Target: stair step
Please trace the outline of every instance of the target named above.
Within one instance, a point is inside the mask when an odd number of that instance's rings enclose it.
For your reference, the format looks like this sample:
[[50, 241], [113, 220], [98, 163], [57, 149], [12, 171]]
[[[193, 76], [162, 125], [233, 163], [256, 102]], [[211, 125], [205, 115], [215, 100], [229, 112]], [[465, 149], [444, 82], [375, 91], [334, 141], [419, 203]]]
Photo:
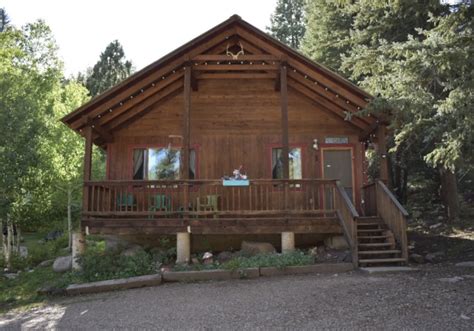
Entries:
[[390, 237], [386, 235], [381, 235], [379, 236], [358, 236], [358, 239], [382, 239]]
[[388, 258], [384, 259], [359, 259], [358, 262], [361, 263], [392, 263], [405, 262], [407, 261], [403, 258]]
[[381, 228], [381, 224], [357, 224], [357, 228], [360, 229], [367, 229], [376, 227], [377, 228]]
[[389, 243], [359, 243], [358, 246], [367, 247], [385, 247], [390, 246], [393, 244]]
[[357, 230], [358, 233], [364, 233], [377, 232], [381, 232], [386, 230], [383, 229], [360, 229], [362, 230]]
[[375, 250], [373, 251], [358, 251], [358, 254], [364, 255], [379, 254], [392, 254], [401, 253], [401, 251], [399, 250]]

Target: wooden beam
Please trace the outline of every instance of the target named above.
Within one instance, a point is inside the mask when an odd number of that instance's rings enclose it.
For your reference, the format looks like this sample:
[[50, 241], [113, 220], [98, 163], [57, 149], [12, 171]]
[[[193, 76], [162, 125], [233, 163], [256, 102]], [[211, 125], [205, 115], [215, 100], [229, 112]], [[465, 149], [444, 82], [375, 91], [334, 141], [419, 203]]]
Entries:
[[[366, 106], [367, 102], [363, 97], [358, 95], [341, 84], [331, 77], [328, 77], [326, 73], [322, 71], [318, 71], [305, 64], [301, 63], [299, 59], [288, 58], [288, 65], [302, 72], [306, 72], [320, 82], [346, 99], [363, 108]], [[238, 35], [254, 44], [256, 44], [267, 52], [279, 56], [285, 56], [287, 53], [277, 47], [272, 45], [267, 41], [252, 34], [244, 28], [237, 26], [236, 29]]]
[[[298, 82], [291, 80], [289, 86], [295, 91], [306, 97], [315, 105], [320, 109], [327, 113], [344, 120], [345, 116], [342, 109], [326, 100], [316, 93], [302, 85]], [[360, 130], [365, 130], [369, 126], [365, 123], [360, 121], [358, 117], [354, 116], [351, 121], [345, 121], [352, 125]]]
[[287, 67], [286, 63], [282, 63], [280, 70], [280, 92], [281, 114], [281, 131], [282, 135], [281, 139], [282, 143], [283, 169], [283, 179], [289, 179], [289, 144], [288, 121], [288, 98], [287, 75]]
[[118, 123], [112, 130], [119, 130], [127, 126], [134, 121], [135, 121], [144, 116], [151, 111], [159, 107], [175, 97], [183, 93], [183, 87], [181, 86], [167, 94], [162, 96], [159, 100], [155, 102], [143, 109], [132, 114], [127, 113], [125, 118], [121, 120], [119, 124]]
[[123, 122], [134, 116], [141, 111], [154, 104], [169, 94], [181, 87], [182, 87], [182, 80], [178, 80], [169, 85], [163, 89], [157, 92], [153, 95], [142, 102], [138, 104], [129, 110], [125, 112], [121, 112], [109, 125], [109, 130], [112, 131], [119, 125]]
[[189, 179], [189, 162], [190, 140], [190, 121], [191, 99], [191, 82], [192, 68], [189, 64], [185, 67], [184, 86], [184, 98], [183, 121], [183, 130], [182, 134], [183, 138], [182, 157], [182, 174], [180, 178], [185, 180]]
[[97, 123], [92, 125], [94, 132], [98, 133], [101, 138], [106, 142], [113, 142], [114, 139], [112, 134], [106, 129], [99, 124]]
[[191, 85], [192, 91], [198, 91], [198, 81], [195, 73], [192, 73], [191, 76]]
[[278, 70], [278, 65], [270, 64], [252, 64], [254, 65], [246, 64], [211, 64], [209, 65], [203, 65], [193, 66], [193, 70], [200, 71], [261, 71], [259, 70], [268, 71], [274, 71]]
[[[348, 105], [341, 97], [336, 97], [336, 95], [331, 92], [327, 91], [319, 84], [314, 84], [313, 82], [309, 81], [299, 74], [294, 72], [290, 69], [288, 73], [289, 77], [317, 93], [332, 103], [349, 112], [354, 113], [358, 111], [356, 107]], [[357, 117], [368, 124], [375, 121], [370, 118], [366, 118]]]
[[[261, 61], [279, 61], [279, 57], [269, 54], [249, 54], [239, 55], [237, 59], [233, 59], [230, 55], [214, 54], [201, 54], [193, 57], [192, 61], [219, 61], [223, 62], [228, 61]], [[244, 49], [245, 52], [245, 46]]]
[[[123, 82], [93, 99], [70, 114], [65, 117], [64, 121], [73, 125], [77, 117], [90, 108], [92, 109], [88, 114], [91, 118], [95, 117], [117, 104], [130, 95], [158, 80], [164, 75], [170, 72], [175, 68], [181, 66], [186, 59], [203, 53], [221, 43], [230, 35], [235, 35], [235, 30], [232, 26], [227, 29], [219, 32], [195, 47], [190, 49], [188, 53], [184, 53], [179, 49], [168, 55], [163, 59], [156, 62], [144, 69], [136, 73], [128, 78]], [[76, 130], [79, 128], [73, 128]]]
[[[85, 145], [83, 177], [83, 181], [90, 181], [92, 172], [92, 150], [93, 146], [92, 135], [92, 126], [88, 126], [84, 128]], [[87, 186], [84, 186], [83, 191], [83, 211], [88, 211], [89, 201], [89, 191]]]
[[[100, 119], [96, 117], [93, 120], [95, 125], [97, 123], [103, 126], [110, 122], [122, 114], [131, 109], [148, 98], [154, 95], [162, 89], [182, 78], [184, 74], [182, 71], [178, 72], [159, 82], [153, 87], [148, 88], [138, 95], [124, 103], [123, 105], [118, 108], [116, 108], [111, 112], [108, 111], [103, 114]], [[72, 127], [76, 129], [83, 125], [88, 124], [83, 119], [74, 123]], [[91, 115], [88, 115], [87, 119], [91, 119]]]
[[[280, 96], [281, 108], [282, 144], [283, 171], [283, 179], [289, 179], [289, 145], [288, 112], [288, 97], [287, 74], [287, 63], [283, 60], [280, 67]], [[285, 183], [284, 192], [284, 209], [288, 211], [289, 200], [288, 202], [289, 192], [289, 187], [288, 183]]]
[[204, 73], [197, 76], [195, 77], [199, 80], [216, 79], [275, 79], [279, 76], [274, 73]]

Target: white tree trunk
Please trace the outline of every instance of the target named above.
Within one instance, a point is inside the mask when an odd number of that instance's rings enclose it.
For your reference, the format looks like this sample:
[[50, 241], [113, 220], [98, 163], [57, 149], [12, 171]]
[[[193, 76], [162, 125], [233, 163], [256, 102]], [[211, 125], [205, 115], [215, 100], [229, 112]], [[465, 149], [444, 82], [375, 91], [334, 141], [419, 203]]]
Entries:
[[67, 194], [67, 212], [68, 232], [68, 250], [71, 251], [72, 249], [72, 239], [73, 241], [72, 234], [72, 187], [68, 185]]
[[13, 231], [9, 215], [7, 215], [7, 243], [5, 253], [5, 258], [6, 266], [8, 270], [11, 270], [11, 248]]

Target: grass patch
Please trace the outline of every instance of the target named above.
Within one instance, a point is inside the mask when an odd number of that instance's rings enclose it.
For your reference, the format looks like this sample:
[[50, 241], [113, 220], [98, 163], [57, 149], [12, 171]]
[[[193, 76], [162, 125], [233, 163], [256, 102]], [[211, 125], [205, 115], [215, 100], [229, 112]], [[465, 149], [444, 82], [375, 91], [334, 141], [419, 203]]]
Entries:
[[248, 268], [271, 267], [284, 268], [290, 266], [298, 266], [314, 264], [314, 257], [306, 254], [302, 251], [294, 251], [294, 252], [282, 254], [260, 254], [252, 257], [240, 256], [232, 258], [231, 260], [222, 264], [215, 262], [212, 264], [193, 264], [189, 265], [185, 264], [175, 265], [172, 271], [189, 271], [212, 270], [216, 269], [235, 270]]
[[28, 306], [34, 304], [40, 303], [46, 300], [46, 296], [37, 294], [37, 290], [43, 287], [50, 287], [63, 288], [67, 286], [73, 278], [72, 273], [60, 274], [54, 272], [51, 267], [37, 268], [30, 272], [21, 272], [16, 279], [8, 279], [0, 281], [0, 312], [4, 312], [11, 309], [23, 306]]
[[234, 270], [247, 268], [266, 267], [272, 267], [283, 268], [291, 266], [298, 266], [314, 264], [314, 259], [312, 256], [308, 255], [301, 251], [294, 251], [294, 252], [282, 254], [260, 254], [255, 256], [249, 257], [237, 257], [221, 265], [223, 269]]

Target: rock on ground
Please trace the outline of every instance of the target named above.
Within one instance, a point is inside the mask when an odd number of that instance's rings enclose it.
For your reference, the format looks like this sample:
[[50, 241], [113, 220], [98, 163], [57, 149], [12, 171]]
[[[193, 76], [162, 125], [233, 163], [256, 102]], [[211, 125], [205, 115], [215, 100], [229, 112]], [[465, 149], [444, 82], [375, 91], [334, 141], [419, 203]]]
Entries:
[[232, 259], [234, 255], [231, 252], [227, 251], [223, 251], [217, 255], [217, 261], [220, 263], [224, 263]]
[[129, 257], [137, 255], [139, 253], [144, 251], [142, 247], [140, 245], [136, 245], [136, 244], [127, 248], [123, 251], [122, 251], [121, 255], [123, 256], [127, 256]]
[[474, 261], [466, 261], [464, 262], [460, 262], [455, 264], [455, 266], [460, 267], [474, 267]]
[[51, 266], [54, 262], [54, 260], [45, 260], [38, 264], [38, 267], [46, 267]]
[[53, 264], [53, 270], [56, 272], [60, 273], [65, 272], [71, 270], [72, 266], [72, 256], [68, 255], [70, 256], [64, 256], [56, 258], [56, 259]]
[[349, 247], [347, 242], [344, 236], [332, 236], [334, 237], [330, 237], [326, 238], [324, 242], [326, 247], [332, 249], [339, 250], [348, 249]]
[[424, 259], [422, 255], [417, 254], [413, 253], [414, 254], [411, 254], [409, 258], [410, 258], [410, 260], [416, 263], [420, 264], [424, 263]]
[[257, 242], [243, 241], [241, 245], [241, 253], [246, 256], [252, 256], [260, 254], [276, 253], [276, 250], [272, 244], [268, 243], [261, 242]]

